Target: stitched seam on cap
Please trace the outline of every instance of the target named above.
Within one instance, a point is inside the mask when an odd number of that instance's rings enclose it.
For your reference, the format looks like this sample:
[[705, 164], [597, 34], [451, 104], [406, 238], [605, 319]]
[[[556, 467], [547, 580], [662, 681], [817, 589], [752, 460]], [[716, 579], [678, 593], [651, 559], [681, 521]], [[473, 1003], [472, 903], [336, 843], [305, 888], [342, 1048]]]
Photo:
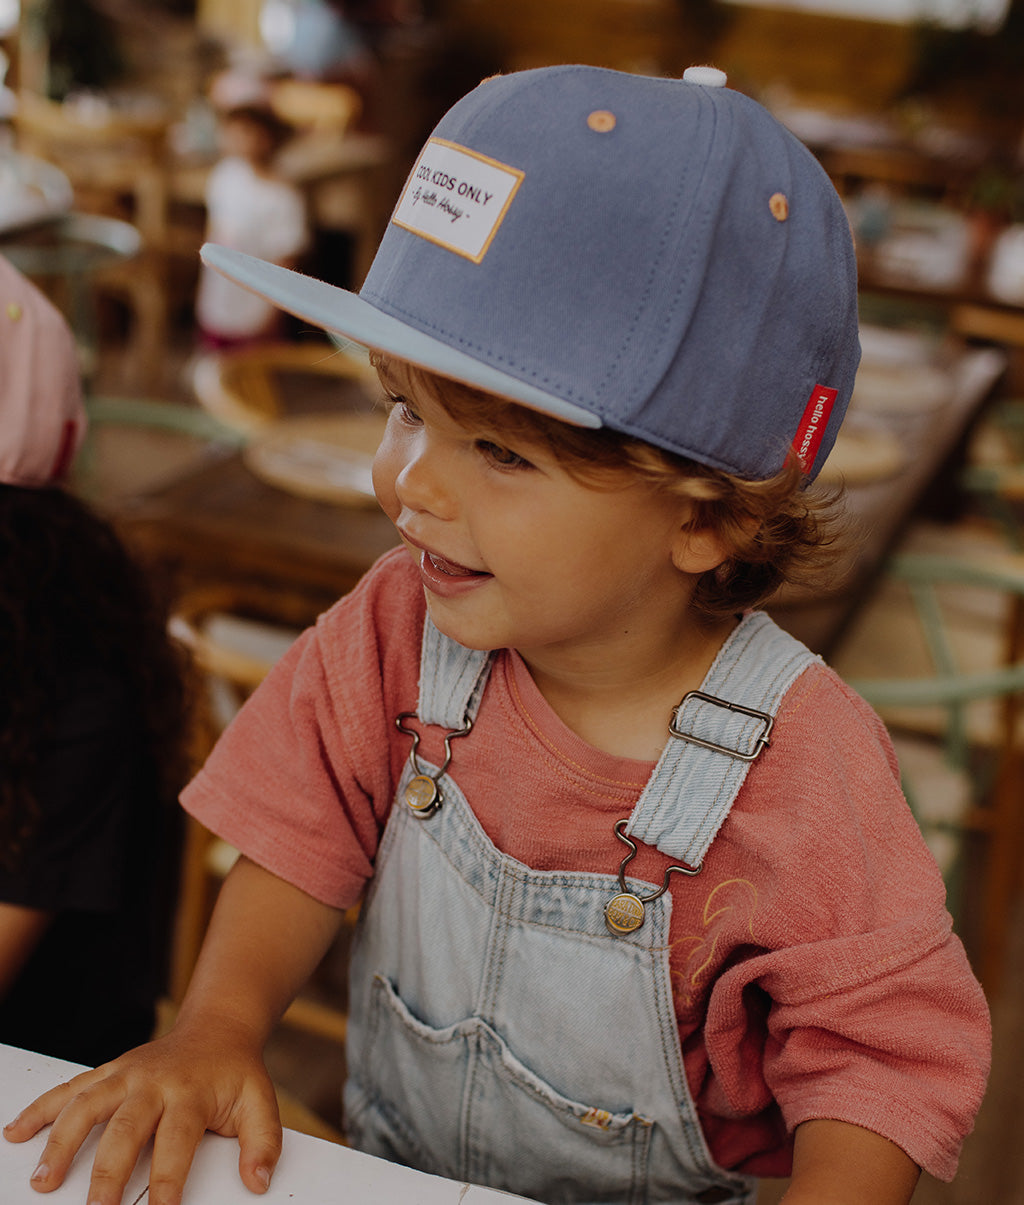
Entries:
[[[421, 317], [399, 307], [389, 301], [384, 304], [384, 299], [380, 294], [364, 290], [359, 296], [378, 303], [377, 307], [383, 313], [393, 317], [400, 317], [409, 321], [413, 329], [421, 333], [443, 338], [448, 346], [458, 345], [461, 350], [474, 352], [490, 358], [488, 362], [490, 366], [503, 365], [506, 369], [519, 371], [529, 376], [532, 380], [552, 387], [563, 388], [560, 383], [556, 384], [552, 378], [504, 356], [498, 354], [484, 346], [461, 337], [441, 326], [431, 323], [423, 323]], [[576, 390], [565, 387], [566, 399], [580, 397]]]
[[[679, 182], [669, 220], [665, 223], [658, 248], [658, 255], [652, 262], [643, 294], [639, 301], [630, 324], [616, 354], [596, 389], [596, 397], [602, 399], [628, 348], [632, 345], [637, 327], [653, 292], [653, 284], [662, 255], [669, 240], [669, 231], [674, 229], [682, 202], [684, 178], [680, 172]], [[689, 254], [680, 272], [680, 278], [670, 303], [666, 310], [656, 347], [646, 358], [648, 362], [661, 352], [672, 326], [672, 318], [679, 309], [685, 286], [691, 277], [696, 249], [695, 244], [697, 240], [689, 240]], [[712, 143], [717, 133], [719, 119], [716, 106], [711, 105], [713, 118]], [[701, 173], [701, 184], [706, 174], [710, 151], [705, 157]], [[654, 389], [648, 389], [643, 398], [647, 401]], [[701, 97], [700, 104], [710, 103]]]

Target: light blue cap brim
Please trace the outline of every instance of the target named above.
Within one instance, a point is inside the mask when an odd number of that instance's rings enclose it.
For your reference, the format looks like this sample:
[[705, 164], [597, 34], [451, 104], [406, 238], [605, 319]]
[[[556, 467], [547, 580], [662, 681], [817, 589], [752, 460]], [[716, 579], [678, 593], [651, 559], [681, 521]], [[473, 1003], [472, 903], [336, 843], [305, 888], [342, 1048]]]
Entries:
[[203, 263], [245, 288], [264, 297], [283, 310], [346, 340], [399, 357], [439, 374], [504, 397], [575, 425], [593, 428], [602, 426], [599, 416], [492, 367], [384, 313], [354, 293], [303, 274], [217, 244], [206, 243], [200, 252]]

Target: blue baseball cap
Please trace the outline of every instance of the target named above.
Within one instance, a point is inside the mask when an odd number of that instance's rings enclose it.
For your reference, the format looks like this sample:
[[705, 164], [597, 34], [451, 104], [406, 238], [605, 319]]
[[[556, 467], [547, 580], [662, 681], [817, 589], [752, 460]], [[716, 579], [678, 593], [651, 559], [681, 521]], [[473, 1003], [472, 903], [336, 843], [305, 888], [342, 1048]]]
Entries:
[[741, 477], [758, 481], [779, 472], [794, 447], [810, 481], [826, 459], [849, 401], [859, 358], [856, 264], [849, 224], [835, 189], [809, 150], [754, 100], [725, 86], [725, 74], [711, 67], [690, 68], [681, 79], [654, 78], [572, 64], [491, 77], [455, 104], [440, 121], [416, 160], [359, 294], [210, 243], [202, 249], [203, 262], [333, 335], [383, 351], [579, 425], [611, 428]]

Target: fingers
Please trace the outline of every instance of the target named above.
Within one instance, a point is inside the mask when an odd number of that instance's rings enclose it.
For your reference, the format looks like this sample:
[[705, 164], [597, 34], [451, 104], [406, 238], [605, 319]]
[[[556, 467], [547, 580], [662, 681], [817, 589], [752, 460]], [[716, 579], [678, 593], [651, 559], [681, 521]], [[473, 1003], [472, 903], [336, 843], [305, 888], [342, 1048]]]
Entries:
[[[137, 1091], [131, 1098], [110, 1114], [94, 1157], [88, 1200], [91, 1205], [120, 1205], [126, 1187], [141, 1153], [156, 1129], [162, 1113], [162, 1101], [154, 1094], [147, 1101]], [[179, 1201], [184, 1180], [184, 1173], [176, 1197], [167, 1198], [172, 1202]], [[54, 1127], [62, 1124], [65, 1118], [63, 1113]], [[74, 1147], [76, 1152], [84, 1138], [84, 1134]], [[47, 1153], [44, 1149], [44, 1161]]]
[[[57, 1113], [32, 1180], [33, 1187], [40, 1191], [51, 1191], [62, 1184], [78, 1151], [96, 1124], [106, 1121], [107, 1125], [96, 1155], [92, 1180], [94, 1187], [89, 1199], [97, 1205], [117, 1205], [140, 1153], [145, 1145], [159, 1115], [159, 1102], [153, 1094], [148, 1102], [134, 1094], [129, 1107], [125, 1102], [126, 1086], [120, 1077], [112, 1076], [93, 1085], [83, 1084]], [[29, 1110], [41, 1104], [44, 1098], [40, 1098]], [[35, 1126], [34, 1115], [26, 1125]], [[73, 1081], [68, 1087], [73, 1088], [79, 1081]]]
[[191, 1112], [175, 1113], [170, 1113], [161, 1121], [156, 1133], [150, 1171], [147, 1200], [150, 1205], [179, 1205], [183, 1191], [196, 1151], [206, 1129]]
[[31, 1184], [36, 1190], [47, 1193], [62, 1185], [73, 1161], [94, 1127], [104, 1124], [92, 1163], [89, 1205], [119, 1205], [143, 1148], [154, 1137], [148, 1197], [150, 1205], [179, 1205], [198, 1144], [207, 1128], [225, 1135], [237, 1135], [240, 1143], [239, 1172], [247, 1187], [258, 1194], [266, 1191], [281, 1153], [282, 1134], [275, 1092], [261, 1061], [248, 1055], [226, 1060], [218, 1067], [199, 1061], [207, 1073], [195, 1076], [196, 1059], [171, 1044], [142, 1048], [93, 1072], [87, 1072], [37, 1098], [5, 1130], [6, 1137], [17, 1142], [29, 1139], [49, 1123], [51, 1127]]
[[18, 1116], [4, 1126], [3, 1131], [4, 1137], [11, 1142], [22, 1142], [28, 1140], [56, 1118], [66, 1103], [76, 1095], [95, 1076], [95, 1072], [87, 1072], [49, 1090], [25, 1107]]

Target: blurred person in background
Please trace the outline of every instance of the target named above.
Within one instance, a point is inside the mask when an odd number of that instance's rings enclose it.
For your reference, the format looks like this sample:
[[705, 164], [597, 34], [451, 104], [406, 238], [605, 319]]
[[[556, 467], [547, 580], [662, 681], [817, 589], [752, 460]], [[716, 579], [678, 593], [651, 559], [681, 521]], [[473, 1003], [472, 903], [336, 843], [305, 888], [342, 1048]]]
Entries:
[[74, 338], [61, 315], [37, 289], [0, 256], [0, 683], [0, 1042], [91, 1065], [108, 1059], [154, 1031], [157, 1001], [165, 985], [181, 820], [175, 799], [185, 772], [185, 679], [179, 654], [166, 635], [165, 616], [140, 568], [133, 562], [109, 524], [61, 486], [86, 429]]
[[[309, 244], [309, 225], [303, 193], [278, 173], [274, 158], [291, 134], [291, 127], [276, 116], [255, 81], [246, 95], [226, 77], [220, 89], [212, 94], [215, 107], [221, 107], [219, 140], [222, 156], [212, 170], [206, 185], [207, 238], [286, 266], [294, 266]], [[280, 338], [283, 328], [280, 312], [265, 300], [204, 268], [201, 272], [196, 301], [196, 316], [202, 344], [209, 348], [223, 348]]]

